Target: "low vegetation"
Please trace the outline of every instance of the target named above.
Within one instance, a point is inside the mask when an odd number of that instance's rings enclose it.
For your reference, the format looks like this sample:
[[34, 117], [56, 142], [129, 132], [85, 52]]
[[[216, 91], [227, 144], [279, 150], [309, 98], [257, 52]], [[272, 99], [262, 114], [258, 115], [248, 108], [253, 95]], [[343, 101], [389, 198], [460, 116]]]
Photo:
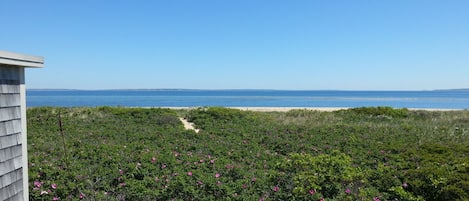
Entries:
[[[432, 112], [428, 111], [413, 111], [385, 107], [373, 108], [358, 108], [333, 112], [322, 112], [302, 110], [293, 110], [289, 112], [254, 112], [214, 107], [183, 110], [108, 107], [86, 108], [61, 108], [42, 107], [28, 109], [28, 135], [30, 200], [374, 200], [469, 200], [469, 111]], [[185, 117], [200, 129], [199, 133], [184, 129], [178, 117]]]

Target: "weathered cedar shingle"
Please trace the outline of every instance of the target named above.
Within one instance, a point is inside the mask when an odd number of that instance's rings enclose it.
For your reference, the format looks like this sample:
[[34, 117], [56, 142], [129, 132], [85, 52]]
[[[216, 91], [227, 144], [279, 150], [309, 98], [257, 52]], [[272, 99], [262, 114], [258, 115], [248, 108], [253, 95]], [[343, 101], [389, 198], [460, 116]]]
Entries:
[[15, 170], [21, 169], [22, 156], [18, 156], [18, 157], [11, 159], [2, 163], [0, 163], [0, 175], [3, 175], [7, 173], [11, 172]]
[[1, 84], [0, 87], [0, 94], [19, 94], [20, 92], [20, 87], [19, 85], [5, 84]]
[[8, 121], [0, 122], [0, 136], [9, 135], [10, 135], [21, 132], [21, 120], [19, 119], [16, 119]]
[[19, 138], [21, 138], [21, 136], [18, 132], [18, 134], [9, 135], [5, 136], [0, 136], [0, 150], [21, 144], [21, 142]]
[[3, 66], [0, 65], [1, 70], [0, 73], [0, 80], [19, 80], [20, 75], [19, 77], [20, 68], [17, 67]]
[[[23, 200], [19, 198], [22, 198], [22, 179], [10, 185], [0, 189], [0, 200]], [[21, 197], [17, 195], [21, 193]]]
[[5, 200], [6, 201], [24, 201], [23, 196], [23, 194], [21, 190], [20, 192], [17, 192], [19, 193]]
[[0, 94], [1, 98], [0, 99], [0, 107], [4, 108], [5, 107], [9, 107], [20, 106], [21, 102], [20, 99], [20, 95], [18, 94]]
[[15, 146], [14, 146], [6, 148], [0, 150], [0, 162], [4, 162], [11, 159], [16, 157], [21, 156], [22, 152], [21, 146], [19, 145]]
[[0, 176], [0, 188], [2, 188], [9, 185], [13, 184], [13, 183], [18, 181], [22, 179], [22, 172], [20, 171], [12, 171], [14, 172], [10, 172], [4, 175]]
[[17, 192], [19, 193], [5, 200], [6, 201], [24, 201], [23, 196], [23, 194], [21, 190], [20, 192]]
[[0, 108], [0, 122], [15, 119], [19, 119], [21, 115], [20, 107], [9, 107], [7, 108]]

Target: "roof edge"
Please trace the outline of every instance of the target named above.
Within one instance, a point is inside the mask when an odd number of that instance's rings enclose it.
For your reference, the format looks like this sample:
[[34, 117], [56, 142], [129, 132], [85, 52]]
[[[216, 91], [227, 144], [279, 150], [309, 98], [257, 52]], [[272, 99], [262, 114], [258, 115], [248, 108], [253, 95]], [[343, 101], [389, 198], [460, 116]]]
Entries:
[[22, 54], [16, 53], [0, 50], [0, 64], [12, 65], [16, 66], [29, 67], [44, 67], [44, 58], [39, 56], [35, 56]]

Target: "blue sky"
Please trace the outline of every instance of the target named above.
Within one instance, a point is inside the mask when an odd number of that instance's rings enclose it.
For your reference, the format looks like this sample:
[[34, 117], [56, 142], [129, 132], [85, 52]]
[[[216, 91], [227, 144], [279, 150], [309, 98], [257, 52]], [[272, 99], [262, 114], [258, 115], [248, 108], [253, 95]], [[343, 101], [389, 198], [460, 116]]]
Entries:
[[4, 0], [0, 6], [0, 18], [2, 22], [0, 33], [0, 49], [45, 57], [45, 69], [27, 69], [27, 88], [109, 89], [176, 88], [205, 89], [271, 89], [314, 90], [318, 89], [359, 90], [423, 90], [457, 88], [469, 88], [469, 1], [463, 0], [341, 0], [196, 0], [101, 1], [91, 0], [70, 1], [48, 0], [35, 1], [17, 0]]

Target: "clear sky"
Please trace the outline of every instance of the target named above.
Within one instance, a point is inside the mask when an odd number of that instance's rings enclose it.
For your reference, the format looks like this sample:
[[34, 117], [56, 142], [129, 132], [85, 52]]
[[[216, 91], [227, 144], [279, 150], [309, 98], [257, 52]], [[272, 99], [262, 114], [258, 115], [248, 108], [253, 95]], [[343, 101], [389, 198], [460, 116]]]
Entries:
[[187, 88], [194, 89], [267, 89], [318, 90], [327, 89], [350, 90], [423, 90], [457, 88], [469, 88], [469, 1], [465, 0], [229, 0], [138, 0], [134, 1], [100, 0], [3, 0], [0, 5], [0, 49], [45, 57], [46, 67], [42, 69], [27, 69], [27, 88], [112, 89]]

